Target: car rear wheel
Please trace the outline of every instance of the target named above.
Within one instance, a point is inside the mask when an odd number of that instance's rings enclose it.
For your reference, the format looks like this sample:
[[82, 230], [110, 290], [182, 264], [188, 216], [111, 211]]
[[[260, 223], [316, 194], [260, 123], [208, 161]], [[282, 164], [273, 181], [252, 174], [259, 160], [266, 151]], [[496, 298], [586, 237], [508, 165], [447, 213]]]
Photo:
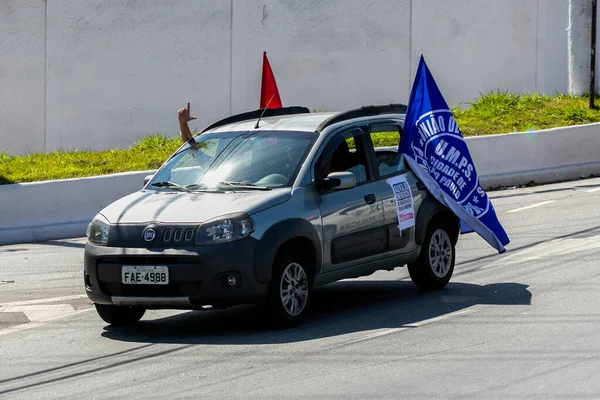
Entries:
[[137, 323], [145, 313], [145, 309], [141, 307], [117, 306], [113, 305], [95, 304], [97, 312], [104, 321], [112, 325], [118, 326], [131, 325]]
[[453, 273], [455, 262], [455, 246], [451, 235], [451, 231], [448, 226], [441, 223], [435, 223], [429, 227], [419, 256], [416, 262], [408, 265], [409, 274], [414, 284], [421, 290], [438, 290], [447, 285]]
[[274, 267], [273, 275], [269, 290], [267, 305], [272, 321], [276, 327], [281, 328], [293, 327], [299, 325], [306, 315], [312, 295], [312, 278], [308, 269], [307, 263], [291, 251], [284, 251], [277, 258]]

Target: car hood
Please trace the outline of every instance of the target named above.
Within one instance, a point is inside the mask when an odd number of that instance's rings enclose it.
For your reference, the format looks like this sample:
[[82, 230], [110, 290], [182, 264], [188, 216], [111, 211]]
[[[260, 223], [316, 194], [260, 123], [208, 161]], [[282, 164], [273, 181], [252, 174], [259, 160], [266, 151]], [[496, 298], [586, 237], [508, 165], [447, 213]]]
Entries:
[[111, 224], [130, 224], [156, 222], [167, 223], [200, 223], [230, 213], [244, 212], [251, 215], [286, 201], [291, 197], [291, 189], [287, 188], [267, 191], [229, 191], [222, 193], [200, 192], [196, 193], [157, 191], [152, 190], [136, 192], [120, 199], [111, 204], [101, 211]]

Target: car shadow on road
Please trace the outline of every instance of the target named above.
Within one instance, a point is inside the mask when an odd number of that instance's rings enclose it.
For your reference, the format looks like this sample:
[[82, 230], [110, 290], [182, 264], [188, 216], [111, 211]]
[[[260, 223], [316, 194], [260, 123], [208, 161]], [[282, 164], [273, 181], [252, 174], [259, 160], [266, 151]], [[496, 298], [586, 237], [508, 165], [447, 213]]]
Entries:
[[273, 330], [268, 327], [268, 321], [257, 306], [240, 306], [225, 310], [191, 311], [164, 318], [143, 320], [133, 327], [117, 327], [107, 326], [101, 336], [115, 340], [130, 342], [231, 345], [274, 344], [299, 342], [376, 329], [410, 327], [421, 322], [482, 304], [504, 306], [531, 304], [531, 296], [527, 285], [516, 283], [501, 283], [482, 286], [468, 283], [450, 283], [445, 289], [435, 292], [420, 292], [408, 281], [361, 281], [343, 281], [326, 286], [315, 292], [310, 316], [304, 324], [294, 329]]

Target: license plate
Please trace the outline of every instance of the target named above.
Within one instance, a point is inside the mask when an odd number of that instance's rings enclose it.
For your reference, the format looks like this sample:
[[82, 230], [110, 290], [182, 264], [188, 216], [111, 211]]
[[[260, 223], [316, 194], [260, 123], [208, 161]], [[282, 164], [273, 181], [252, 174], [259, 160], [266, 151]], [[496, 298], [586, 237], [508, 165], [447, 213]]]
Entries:
[[125, 284], [158, 285], [167, 285], [169, 282], [169, 272], [168, 267], [164, 266], [122, 266], [122, 283]]

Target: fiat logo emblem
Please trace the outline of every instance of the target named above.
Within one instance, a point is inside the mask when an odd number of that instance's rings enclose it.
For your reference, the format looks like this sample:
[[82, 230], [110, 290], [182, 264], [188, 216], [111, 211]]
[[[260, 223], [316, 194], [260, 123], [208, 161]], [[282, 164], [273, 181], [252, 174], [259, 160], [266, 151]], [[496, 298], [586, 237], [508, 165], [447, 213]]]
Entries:
[[143, 237], [145, 241], [149, 242], [155, 239], [156, 234], [155, 230], [151, 228], [147, 228], [143, 233]]

